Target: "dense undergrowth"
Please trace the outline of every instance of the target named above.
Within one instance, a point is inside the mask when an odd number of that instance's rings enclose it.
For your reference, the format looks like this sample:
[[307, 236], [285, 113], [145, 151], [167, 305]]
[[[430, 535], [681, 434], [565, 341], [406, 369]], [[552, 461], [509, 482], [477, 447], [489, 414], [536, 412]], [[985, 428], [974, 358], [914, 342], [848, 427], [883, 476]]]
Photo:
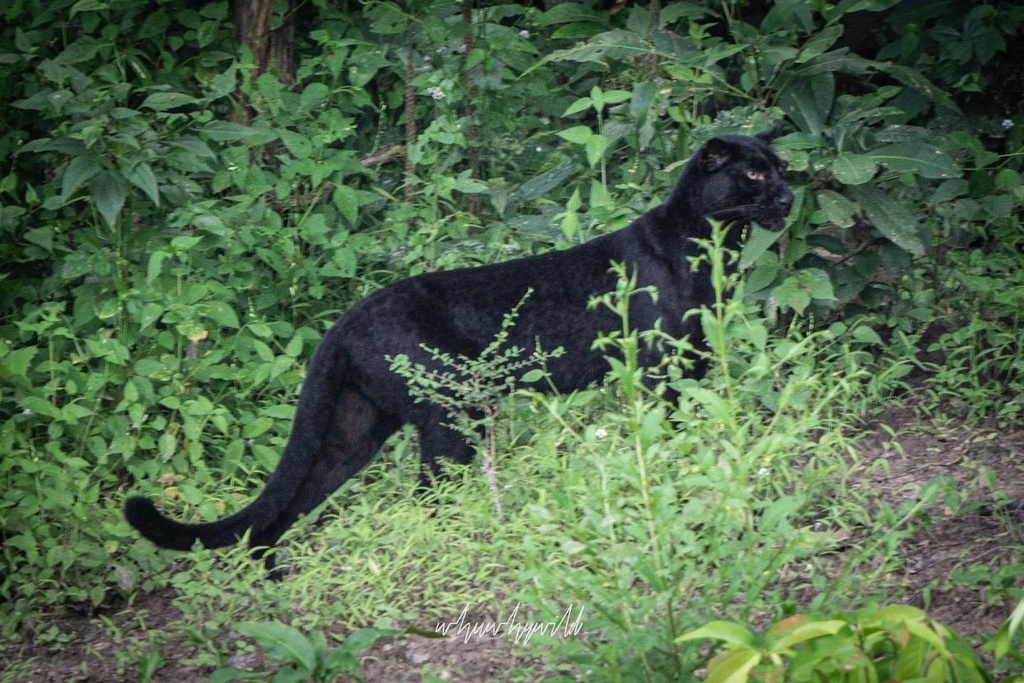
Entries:
[[[503, 612], [520, 600], [542, 615], [585, 604], [586, 629], [599, 637], [552, 644], [554, 661], [615, 679], [679, 677], [699, 664], [704, 650], [675, 638], [715, 617], [758, 622], [800, 609], [853, 608], [887, 596], [880, 582], [915, 511], [903, 511], [838, 571], [816, 566], [848, 511], [835, 494], [857, 470], [849, 456], [854, 423], [907, 385], [911, 368], [928, 371], [917, 406], [1008, 426], [1019, 425], [1023, 404], [1021, 330], [1024, 300], [1019, 59], [1024, 10], [1010, 3], [820, 2], [683, 2], [606, 11], [598, 3], [506, 4], [475, 9], [468, 26], [457, 3], [309, 3], [297, 8], [294, 84], [274, 72], [255, 74], [252, 54], [235, 46], [227, 3], [23, 1], [1, 8], [0, 277], [0, 632], [16, 643], [62, 609], [115, 607], [141, 593], [170, 586], [184, 615], [176, 633], [195, 642], [199, 662], [224, 664], [223, 633], [254, 613], [305, 629], [426, 624], [471, 602]], [[425, 500], [412, 496], [416, 445], [407, 433], [394, 440], [376, 465], [329, 502], [326, 524], [305, 523], [287, 537], [290, 580], [252, 592], [253, 568], [242, 550], [192, 556], [174, 565], [134, 535], [119, 514], [125, 494], [142, 490], [178, 516], [211, 519], [243, 504], [274, 465], [286, 441], [305, 362], [327, 325], [359, 297], [408, 275], [563, 247], [622, 226], [665, 195], [692, 149], [716, 133], [758, 131], [776, 124], [798, 201], [783, 239], [755, 228], [740, 259], [742, 282], [720, 281], [724, 299], [703, 317], [712, 345], [712, 375], [700, 383], [678, 378], [680, 404], [668, 406], [643, 390], [635, 367], [619, 367], [608, 385], [570, 397], [515, 396], [503, 404], [497, 430], [496, 491], [473, 469]], [[410, 117], [419, 124], [415, 140], [405, 139]], [[607, 303], [629, 313], [626, 294]]]

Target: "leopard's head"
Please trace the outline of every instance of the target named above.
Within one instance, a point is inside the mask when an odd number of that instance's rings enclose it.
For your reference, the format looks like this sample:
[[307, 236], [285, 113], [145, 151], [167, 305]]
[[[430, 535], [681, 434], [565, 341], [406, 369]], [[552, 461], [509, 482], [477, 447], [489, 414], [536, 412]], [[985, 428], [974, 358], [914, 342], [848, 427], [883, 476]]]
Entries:
[[705, 216], [719, 221], [743, 224], [755, 222], [768, 229], [778, 231], [784, 227], [786, 218], [793, 204], [794, 197], [785, 180], [786, 165], [769, 146], [774, 134], [774, 130], [754, 136], [725, 135], [714, 138], [702, 146], [694, 158], [699, 180], [700, 205]]

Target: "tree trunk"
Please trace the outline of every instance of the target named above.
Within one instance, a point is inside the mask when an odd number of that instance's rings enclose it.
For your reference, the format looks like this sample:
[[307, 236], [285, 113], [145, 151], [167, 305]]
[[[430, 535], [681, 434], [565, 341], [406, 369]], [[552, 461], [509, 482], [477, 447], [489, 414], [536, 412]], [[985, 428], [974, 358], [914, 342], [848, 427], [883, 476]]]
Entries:
[[[239, 46], [248, 46], [252, 53], [255, 66], [254, 78], [273, 70], [278, 72], [280, 80], [289, 85], [293, 83], [295, 74], [294, 55], [294, 32], [295, 0], [288, 0], [286, 13], [279, 28], [271, 29], [274, 5], [274, 0], [233, 0], [233, 15], [236, 41]], [[241, 123], [249, 124], [252, 113], [248, 101], [240, 95], [241, 107], [239, 112]]]

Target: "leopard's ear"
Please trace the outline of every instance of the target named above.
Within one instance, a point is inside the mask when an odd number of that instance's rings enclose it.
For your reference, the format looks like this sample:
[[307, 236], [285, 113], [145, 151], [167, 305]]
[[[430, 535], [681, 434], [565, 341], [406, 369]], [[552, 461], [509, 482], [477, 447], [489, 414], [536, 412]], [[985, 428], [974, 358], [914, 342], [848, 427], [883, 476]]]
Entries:
[[767, 130], [757, 134], [755, 137], [765, 142], [770, 144], [777, 136], [778, 132], [777, 126], [773, 126]]
[[713, 138], [702, 146], [697, 155], [698, 162], [702, 170], [707, 173], [711, 173], [719, 170], [727, 164], [733, 159], [735, 152], [734, 146], [729, 142], [721, 138]]

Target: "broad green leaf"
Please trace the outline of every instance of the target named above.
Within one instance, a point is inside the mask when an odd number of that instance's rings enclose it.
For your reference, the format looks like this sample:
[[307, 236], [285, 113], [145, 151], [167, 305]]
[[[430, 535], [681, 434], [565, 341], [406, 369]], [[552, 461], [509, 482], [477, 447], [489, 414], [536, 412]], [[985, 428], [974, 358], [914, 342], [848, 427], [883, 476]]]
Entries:
[[882, 346], [884, 342], [878, 332], [866, 325], [858, 325], [852, 329], [851, 334], [852, 338], [860, 342], [875, 345]]
[[139, 108], [148, 108], [158, 111], [164, 111], [178, 107], [195, 104], [200, 101], [196, 98], [182, 93], [170, 92], [156, 92], [149, 95], [141, 104]]
[[124, 177], [132, 184], [143, 191], [153, 202], [156, 206], [160, 206], [160, 199], [156, 176], [148, 163], [144, 161], [142, 161], [133, 165], [124, 173]]
[[563, 112], [562, 116], [569, 116], [591, 108], [594, 104], [592, 99], [588, 97], [584, 97], [577, 100], [573, 103]]
[[147, 284], [152, 284], [162, 272], [162, 264], [166, 259], [171, 257], [171, 254], [163, 250], [157, 250], [150, 255], [147, 266]]
[[0, 359], [0, 377], [25, 376], [30, 366], [32, 358], [37, 354], [38, 348], [34, 346], [12, 350]]
[[358, 217], [358, 201], [354, 189], [348, 186], [340, 184], [336, 186], [332, 195], [332, 199], [335, 205], [341, 213], [347, 224], [351, 227], [355, 227]]
[[623, 90], [611, 90], [609, 91], [603, 91], [601, 95], [601, 101], [605, 104], [617, 104], [631, 99], [633, 93]]
[[782, 231], [773, 231], [767, 230], [758, 226], [754, 226], [746, 240], [741, 253], [739, 269], [744, 270], [750, 268], [764, 252], [768, 250], [781, 237]]
[[607, 23], [607, 18], [600, 13], [582, 4], [576, 3], [566, 3], [554, 3], [550, 9], [537, 15], [533, 20], [534, 24], [541, 27], [551, 25], [578, 22], [588, 22]]
[[717, 620], [708, 623], [677, 638], [675, 642], [684, 642], [703, 639], [709, 639], [721, 641], [733, 645], [751, 648], [757, 647], [757, 639], [754, 633], [745, 626], [727, 621]]
[[834, 161], [832, 166], [833, 174], [838, 181], [848, 185], [860, 185], [869, 181], [874, 176], [876, 165], [872, 158], [865, 155], [844, 153], [840, 153]]
[[589, 200], [591, 208], [595, 208], [608, 207], [612, 205], [611, 197], [606, 187], [599, 181], [595, 179], [591, 181]]
[[762, 21], [760, 27], [761, 33], [765, 35], [782, 30], [790, 30], [798, 26], [808, 32], [813, 29], [814, 23], [809, 4], [801, 0], [776, 0]]
[[97, 210], [109, 226], [114, 226], [127, 198], [127, 184], [122, 176], [108, 171], [103, 171], [94, 178], [90, 187], [92, 198]]
[[70, 8], [70, 18], [74, 18], [76, 14], [83, 12], [100, 11], [108, 9], [108, 4], [100, 0], [79, 0]]
[[802, 78], [794, 79], [793, 84], [782, 92], [779, 97], [779, 105], [798, 125], [804, 131], [819, 136], [832, 108], [835, 96], [834, 76], [830, 73], [822, 73], [810, 78]]
[[215, 120], [208, 123], [201, 128], [201, 132], [211, 139], [217, 141], [234, 141], [241, 140], [251, 135], [253, 131], [248, 127], [233, 122]]
[[521, 383], [531, 383], [536, 382], [544, 378], [545, 374], [543, 370], [538, 368], [534, 368], [524, 373], [520, 380]]
[[746, 649], [742, 649], [717, 655], [708, 666], [708, 674], [703, 683], [744, 683], [750, 679], [749, 673], [752, 668], [761, 662], [762, 657], [761, 653]]
[[818, 638], [834, 635], [848, 624], [841, 620], [813, 620], [795, 627], [780, 634], [775, 638], [769, 639], [770, 650], [777, 652], [787, 649], [804, 642]]
[[808, 293], [803, 289], [793, 280], [787, 279], [773, 291], [776, 302], [783, 308], [788, 308], [793, 310], [801, 315], [810, 303], [811, 299]]
[[870, 151], [866, 155], [876, 162], [884, 165], [891, 170], [897, 172], [909, 172], [928, 178], [952, 178], [961, 176], [961, 171], [954, 161], [942, 150], [935, 146], [924, 143], [910, 142], [890, 145]]
[[77, 191], [81, 187], [104, 169], [101, 161], [98, 157], [91, 154], [86, 154], [72, 158], [64, 170], [62, 179], [61, 200], [65, 204]]
[[925, 254], [925, 245], [919, 236], [917, 219], [908, 209], [871, 185], [858, 185], [850, 188], [858, 202], [881, 235], [909, 253], [919, 256]]
[[849, 48], [843, 48], [823, 53], [809, 60], [801, 66], [794, 69], [792, 73], [796, 77], [803, 78], [840, 73], [859, 75], [867, 73], [873, 70], [877, 63], [854, 54], [850, 53]]
[[[351, 653], [359, 653], [369, 648], [378, 640], [382, 638], [388, 638], [403, 634], [406, 630], [369, 628], [364, 628], [354, 631], [345, 637], [338, 647]], [[444, 637], [434, 631], [423, 632], [416, 629], [408, 629], [408, 631], [430, 638]]]
[[262, 416], [245, 423], [242, 428], [242, 437], [249, 439], [254, 438], [266, 432], [274, 426], [274, 421], [271, 417]]
[[879, 12], [890, 8], [902, 1], [900, 0], [842, 0], [836, 5], [834, 19], [850, 13], [861, 11]]
[[595, 167], [601, 160], [610, 143], [604, 135], [596, 134], [586, 140], [584, 145], [588, 162], [591, 167]]
[[168, 141], [167, 145], [171, 147], [177, 147], [195, 156], [207, 159], [217, 159], [216, 155], [204, 141], [192, 136], [182, 136], [176, 140]]
[[581, 125], [562, 130], [556, 133], [560, 138], [576, 144], [584, 144], [596, 134], [587, 126]]
[[53, 226], [48, 225], [43, 227], [35, 228], [28, 230], [23, 234], [23, 238], [28, 242], [39, 246], [49, 252], [53, 252], [54, 238], [54, 230]]
[[223, 327], [237, 329], [241, 326], [238, 317], [234, 310], [225, 302], [217, 300], [210, 300], [204, 304], [205, 312], [206, 316]]
[[822, 54], [838, 40], [842, 35], [844, 31], [844, 27], [838, 24], [826, 27], [811, 40], [802, 47], [797, 59], [797, 63], [804, 63]]
[[307, 673], [311, 673], [315, 670], [317, 663], [317, 654], [311, 642], [297, 629], [279, 622], [248, 622], [237, 626], [237, 632], [252, 637], [263, 650], [271, 657], [279, 661], [299, 666]]
[[568, 160], [524, 182], [512, 191], [510, 195], [514, 193], [520, 198], [527, 201], [542, 197], [561, 184], [572, 175], [578, 164], [572, 160]]
[[300, 96], [300, 104], [304, 109], [311, 110], [316, 108], [331, 96], [331, 92], [327, 85], [318, 82], [314, 82], [305, 86]]
[[285, 129], [281, 129], [277, 131], [281, 140], [290, 153], [297, 159], [305, 159], [310, 157], [313, 148], [310, 139], [304, 135]]
[[521, 78], [552, 61], [566, 61], [606, 63], [651, 53], [651, 47], [643, 42], [640, 36], [630, 31], [617, 29], [596, 35], [572, 48], [561, 50], [556, 50], [534, 64], [522, 74]]
[[845, 197], [831, 190], [822, 190], [817, 195], [818, 203], [826, 219], [835, 225], [846, 228], [853, 225], [857, 209], [856, 205]]

